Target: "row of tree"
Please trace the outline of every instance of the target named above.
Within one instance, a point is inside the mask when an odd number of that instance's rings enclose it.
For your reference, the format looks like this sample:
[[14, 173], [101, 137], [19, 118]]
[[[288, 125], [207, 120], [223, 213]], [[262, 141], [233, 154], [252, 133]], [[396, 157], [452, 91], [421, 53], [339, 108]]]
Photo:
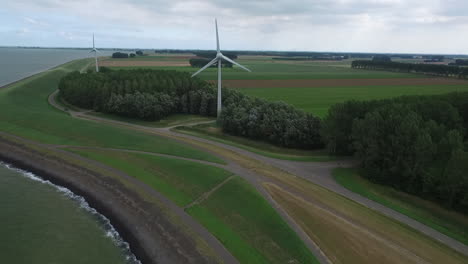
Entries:
[[[79, 107], [109, 113], [148, 120], [158, 120], [174, 113], [186, 113], [210, 116], [216, 116], [217, 102], [217, 90], [209, 83], [198, 78], [191, 78], [188, 73], [173, 71], [160, 71], [139, 69], [113, 71], [105, 70], [98, 73], [91, 73], [81, 74], [77, 72], [71, 73], [62, 78], [59, 84], [60, 93], [66, 101]], [[284, 103], [276, 103], [249, 97], [235, 90], [223, 89], [223, 110], [220, 120], [223, 131], [232, 134], [265, 141], [282, 146], [309, 149], [323, 147], [320, 137], [320, 119], [296, 109]]]
[[226, 99], [223, 101], [224, 107], [220, 120], [224, 132], [235, 135], [272, 143], [276, 145], [293, 148], [310, 149], [321, 148], [323, 145], [320, 135], [321, 120], [311, 114], [298, 110], [290, 105], [282, 102], [272, 102], [247, 96], [234, 90], [226, 89], [223, 91]]
[[129, 54], [127, 53], [120, 52], [116, 52], [112, 54], [112, 58], [129, 58]]
[[468, 66], [468, 60], [464, 59], [456, 59], [454, 63], [449, 63], [449, 65], [465, 66]]
[[144, 56], [144, 55], [143, 51], [139, 50], [138, 50], [134, 53], [130, 53], [116, 52], [112, 54], [112, 58], [127, 58], [132, 57], [130, 58], [136, 57], [136, 55], [140, 56]]
[[174, 112], [208, 115], [214, 115], [216, 111], [215, 90], [208, 83], [196, 78], [191, 78], [188, 73], [172, 71], [139, 70], [102, 71], [97, 73], [81, 74], [77, 72], [73, 72], [62, 78], [59, 84], [60, 93], [67, 102], [83, 108], [104, 112], [112, 113], [149, 120], [158, 120]]
[[[193, 67], [195, 67], [199, 68], [203, 67], [211, 61], [212, 59], [197, 58], [193, 58], [189, 60], [190, 65]], [[222, 63], [222, 67], [227, 68], [232, 68], [233, 66], [233, 64], [227, 61], [223, 60]], [[209, 67], [217, 67], [217, 63], [211, 66]]]
[[351, 101], [333, 106], [323, 123], [322, 134], [328, 149], [332, 154], [355, 155], [362, 161], [363, 175], [372, 181], [391, 186], [401, 190], [434, 200], [462, 212], [468, 213], [468, 175], [466, 171], [468, 167], [467, 139], [468, 119], [468, 93], [457, 93], [443, 96], [420, 96], [362, 102], [358, 101]]
[[432, 75], [448, 77], [454, 77], [466, 79], [468, 78], [468, 68], [451, 65], [429, 64], [404, 63], [400, 62], [384, 61], [357, 60], [353, 61], [351, 67], [356, 69], [379, 70], [384, 70], [400, 72], [411, 73], [422, 73]]

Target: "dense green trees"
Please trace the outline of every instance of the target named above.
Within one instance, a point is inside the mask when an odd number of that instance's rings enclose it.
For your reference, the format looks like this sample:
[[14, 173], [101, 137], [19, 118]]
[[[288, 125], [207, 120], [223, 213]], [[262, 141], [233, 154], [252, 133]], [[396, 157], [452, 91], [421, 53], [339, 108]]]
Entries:
[[60, 93], [66, 101], [80, 107], [110, 113], [149, 120], [158, 120], [172, 113], [178, 112], [195, 114], [212, 115], [216, 113], [215, 91], [208, 83], [196, 78], [191, 78], [189, 74], [175, 71], [129, 70], [121, 70], [119, 71], [105, 71], [95, 74], [91, 73], [83, 74], [76, 72], [70, 73], [61, 80], [59, 84]]
[[468, 112], [468, 93], [457, 93], [440, 96], [417, 96], [365, 102], [352, 101], [336, 105], [330, 109], [328, 117], [323, 122], [322, 134], [330, 152], [337, 154], [355, 154], [362, 163], [363, 175], [373, 181], [384, 184], [443, 203], [447, 206], [463, 212], [468, 212], [468, 174], [464, 173], [468, 163], [468, 154], [466, 150]]
[[[77, 72], [70, 73], [61, 80], [59, 84], [60, 93], [67, 102], [80, 107], [108, 113], [148, 120], [158, 120], [174, 113], [183, 113], [198, 114], [208, 116], [216, 116], [217, 90], [209, 83], [197, 78], [191, 78], [189, 74], [184, 72], [146, 70], [140, 69], [138, 70], [122, 70], [116, 71], [106, 70], [96, 73], [81, 74]], [[320, 119], [298, 110], [284, 103], [273, 102], [252, 98], [233, 90], [223, 88], [223, 104], [224, 108], [219, 121], [224, 132], [260, 140], [287, 147], [303, 148], [309, 149], [323, 146], [319, 133], [320, 129]]]
[[319, 133], [320, 131], [321, 121], [312, 115], [296, 109], [290, 105], [280, 102], [271, 102], [256, 98], [252, 98], [233, 90], [224, 90], [226, 100], [223, 102], [225, 107], [220, 118], [221, 123], [224, 131], [231, 134], [250, 138], [269, 142], [280, 146], [307, 149], [312, 149], [324, 147]]
[[448, 77], [456, 77], [466, 79], [468, 78], [468, 68], [464, 67], [460, 67], [451, 65], [427, 64], [405, 63], [400, 62], [382, 61], [358, 60], [353, 61], [351, 67], [356, 69], [379, 70], [385, 70], [401, 72], [416, 73], [422, 73], [432, 75]]
[[112, 54], [112, 58], [127, 58], [129, 57], [128, 53], [116, 52]]
[[[212, 59], [196, 58], [192, 58], [194, 59], [190, 59], [189, 62], [192, 67], [196, 67], [200, 68], [204, 66], [209, 63]], [[222, 60], [222, 67], [232, 68], [233, 66], [233, 64], [227, 61]], [[217, 67], [217, 64], [213, 64], [215, 65], [209, 66], [212, 67]]]
[[372, 59], [373, 62], [390, 62], [392, 61], [390, 56], [386, 55], [375, 55]]

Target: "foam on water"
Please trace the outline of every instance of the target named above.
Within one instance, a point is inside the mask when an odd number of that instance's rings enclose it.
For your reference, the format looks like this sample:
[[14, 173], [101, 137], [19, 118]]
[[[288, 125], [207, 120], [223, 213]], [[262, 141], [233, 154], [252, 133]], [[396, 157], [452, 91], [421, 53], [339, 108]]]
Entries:
[[63, 195], [77, 203], [79, 207], [85, 210], [95, 217], [98, 221], [100, 225], [105, 233], [105, 236], [111, 239], [115, 245], [121, 249], [126, 259], [128, 264], [142, 264], [131, 251], [128, 243], [124, 241], [118, 232], [112, 225], [109, 219], [90, 206], [82, 196], [77, 195], [67, 188], [62, 186], [57, 185], [34, 174], [14, 167], [11, 165], [0, 161], [0, 166], [4, 167], [10, 170], [14, 171], [27, 178], [34, 181], [51, 186]]

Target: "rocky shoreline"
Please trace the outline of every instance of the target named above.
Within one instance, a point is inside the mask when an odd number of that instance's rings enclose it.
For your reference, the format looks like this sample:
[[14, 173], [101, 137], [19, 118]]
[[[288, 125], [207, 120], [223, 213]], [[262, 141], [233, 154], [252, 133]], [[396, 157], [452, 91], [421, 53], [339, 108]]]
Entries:
[[148, 264], [159, 263], [215, 263], [219, 262], [212, 256], [205, 256], [199, 252], [199, 248], [194, 238], [187, 234], [179, 223], [174, 223], [174, 217], [168, 216], [168, 210], [161, 205], [149, 201], [115, 178], [106, 176], [100, 173], [78, 165], [64, 159], [53, 157], [28, 147], [24, 144], [19, 143], [0, 136], [0, 160], [7, 162], [18, 168], [32, 172], [53, 183], [67, 188], [76, 194], [84, 197], [91, 206], [107, 217], [118, 231], [124, 240], [130, 244], [130, 249], [142, 263]]

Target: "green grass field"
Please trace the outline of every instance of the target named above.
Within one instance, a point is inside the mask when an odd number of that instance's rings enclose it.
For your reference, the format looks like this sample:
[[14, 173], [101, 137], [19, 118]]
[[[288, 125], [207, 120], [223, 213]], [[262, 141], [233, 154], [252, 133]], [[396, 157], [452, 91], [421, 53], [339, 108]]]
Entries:
[[201, 204], [191, 208], [187, 211], [197, 219], [217, 237], [232, 253], [241, 263], [318, 263], [314, 257], [290, 227], [286, 224], [269, 204], [257, 193], [255, 189], [241, 178], [236, 177], [224, 185], [211, 196]]
[[201, 124], [194, 126], [181, 126], [174, 128], [175, 131], [211, 140], [244, 149], [268, 157], [286, 160], [303, 161], [312, 161], [319, 162], [336, 160], [336, 158], [328, 155], [325, 151], [321, 150], [317, 151], [304, 150], [285, 148], [273, 145], [269, 143], [236, 136], [229, 135], [222, 132], [220, 127], [215, 123], [210, 123], [206, 124]]
[[314, 88], [238, 88], [238, 90], [248, 95], [274, 101], [283, 101], [303, 110], [314, 114], [320, 117], [325, 117], [330, 107], [335, 104], [349, 100], [366, 100], [390, 98], [405, 95], [428, 95], [441, 94], [453, 92], [464, 92], [468, 91], [468, 81], [466, 85], [449, 85], [445, 86], [437, 85], [413, 86], [374, 86], [352, 87], [336, 87]]
[[96, 146], [143, 150], [153, 152], [169, 154], [198, 159], [222, 163], [221, 160], [207, 153], [169, 139], [132, 130], [73, 118], [49, 105], [47, 101], [48, 96], [56, 89], [59, 79], [69, 71], [82, 68], [89, 60], [79, 60], [40, 74], [10, 86], [0, 89], [0, 104], [4, 108], [0, 113], [0, 131], [9, 133], [44, 143], [73, 145]]
[[[394, 86], [390, 85], [374, 86], [325, 87], [309, 88], [282, 87], [260, 88], [235, 88], [248, 95], [275, 101], [283, 101], [320, 117], [325, 117], [331, 105], [349, 100], [369, 100], [395, 97], [405, 95], [425, 95], [440, 94], [458, 91], [468, 91], [468, 81], [466, 85], [424, 85], [416, 86], [402, 85]], [[350, 67], [352, 60], [319, 62], [315, 61], [286, 62], [273, 60], [269, 57], [239, 56], [238, 62], [250, 68], [253, 72], [249, 73], [237, 68], [223, 68], [223, 80], [275, 80], [336, 79], [371, 79], [394, 78], [431, 78], [431, 77], [419, 74], [414, 74], [354, 69]], [[126, 69], [139, 68], [161, 69], [183, 71], [194, 73], [198, 68], [186, 67], [144, 67], [135, 66], [131, 67], [121, 67]], [[210, 68], [197, 76], [206, 80], [215, 80], [217, 76], [217, 69]], [[170, 60], [170, 57], [161, 57], [159, 60]], [[158, 60], [158, 56], [151, 56], [152, 60]]]
[[180, 206], [185, 206], [203, 194], [211, 189], [231, 175], [229, 172], [219, 168], [188, 161], [163, 157], [153, 156], [145, 154], [100, 150], [95, 150], [71, 149], [71, 151], [84, 157], [96, 160], [126, 173], [146, 183], [153, 188], [157, 190]]
[[[286, 263], [295, 260], [297, 261], [288, 263], [317, 263], [314, 257], [294, 232], [281, 218], [276, 212], [247, 182], [236, 176], [216, 191], [206, 200], [188, 209], [188, 213], [199, 221], [222, 242], [233, 255], [242, 263]], [[229, 177], [231, 173], [219, 168], [186, 161], [140, 154], [101, 150], [94, 150], [72, 149], [72, 152], [91, 159], [96, 160], [127, 173], [145, 183], [160, 192], [180, 206], [187, 205]]]
[[361, 177], [356, 169], [346, 169], [341, 168], [333, 170], [333, 175], [336, 181], [344, 187], [369, 199], [384, 205], [390, 208], [433, 228], [438, 231], [463, 243], [468, 245], [468, 216], [463, 215], [446, 209], [434, 203], [422, 199], [393, 189], [382, 185], [372, 183]]

